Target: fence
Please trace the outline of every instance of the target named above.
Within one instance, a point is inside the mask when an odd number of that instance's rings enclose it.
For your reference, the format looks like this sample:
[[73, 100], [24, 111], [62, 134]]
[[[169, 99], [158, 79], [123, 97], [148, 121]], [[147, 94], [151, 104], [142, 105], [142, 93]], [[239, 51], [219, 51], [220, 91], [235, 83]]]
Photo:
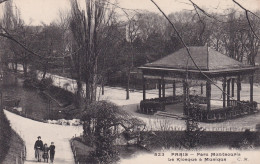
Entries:
[[20, 155], [17, 155], [16, 158], [16, 163], [14, 164], [24, 164], [24, 162], [26, 158], [26, 146], [23, 147], [25, 148], [21, 151]]

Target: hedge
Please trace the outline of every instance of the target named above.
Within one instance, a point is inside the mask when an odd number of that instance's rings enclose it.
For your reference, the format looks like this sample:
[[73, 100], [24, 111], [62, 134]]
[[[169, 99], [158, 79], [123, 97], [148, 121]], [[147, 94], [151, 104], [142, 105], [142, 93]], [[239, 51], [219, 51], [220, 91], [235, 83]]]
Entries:
[[2, 109], [0, 109], [0, 163], [2, 163], [6, 156], [8, 152], [10, 147], [11, 131], [11, 127], [9, 122], [4, 113]]

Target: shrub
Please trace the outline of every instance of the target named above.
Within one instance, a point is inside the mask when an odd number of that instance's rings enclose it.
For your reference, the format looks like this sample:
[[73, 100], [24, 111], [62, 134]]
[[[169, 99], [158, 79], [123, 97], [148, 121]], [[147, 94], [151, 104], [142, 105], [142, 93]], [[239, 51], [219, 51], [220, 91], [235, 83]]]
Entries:
[[30, 78], [28, 78], [24, 80], [23, 85], [25, 87], [30, 88], [34, 86], [34, 80]]
[[46, 78], [45, 78], [40, 81], [39, 86], [41, 90], [44, 90], [48, 88], [52, 85], [53, 81], [50, 77]]
[[92, 152], [90, 157], [97, 163], [113, 163], [119, 160], [118, 153], [115, 145], [114, 145], [116, 138], [120, 136], [121, 132], [120, 133], [119, 127], [123, 127], [124, 130], [134, 132], [140, 124], [145, 124], [139, 120], [134, 118], [114, 104], [104, 101], [100, 101], [98, 102], [94, 102], [88, 105], [81, 115], [82, 115], [83, 126], [85, 141], [92, 141], [96, 149]]
[[52, 85], [52, 86], [49, 87], [49, 93], [54, 97], [63, 103], [65, 107], [66, 106], [69, 105], [73, 103], [74, 94], [66, 90], [65, 90], [62, 88], [57, 87]]

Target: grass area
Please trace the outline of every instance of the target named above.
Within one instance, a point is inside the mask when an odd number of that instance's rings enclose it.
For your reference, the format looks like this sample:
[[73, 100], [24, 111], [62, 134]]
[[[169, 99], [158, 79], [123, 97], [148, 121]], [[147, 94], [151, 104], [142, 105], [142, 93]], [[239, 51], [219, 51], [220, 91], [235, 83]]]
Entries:
[[10, 146], [9, 150], [4, 160], [1, 164], [11, 164], [16, 163], [17, 160], [18, 162], [18, 164], [23, 164], [23, 162], [22, 162], [25, 158], [26, 155], [25, 150], [25, 146], [23, 141], [19, 135], [12, 130], [11, 129]]

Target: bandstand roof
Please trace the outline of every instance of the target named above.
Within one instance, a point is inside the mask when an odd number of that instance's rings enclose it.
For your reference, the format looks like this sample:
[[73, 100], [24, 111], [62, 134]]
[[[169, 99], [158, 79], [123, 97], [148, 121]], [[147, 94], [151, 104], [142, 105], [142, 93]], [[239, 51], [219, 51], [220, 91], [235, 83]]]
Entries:
[[[205, 46], [192, 46], [194, 47], [189, 47], [190, 53], [195, 62], [200, 69], [206, 74], [218, 74], [236, 72], [249, 72], [258, 69], [258, 67], [247, 65], [234, 59], [227, 56], [209, 47]], [[194, 64], [190, 58], [185, 48], [179, 50], [162, 58], [158, 60], [144, 65], [138, 68], [143, 69], [143, 72], [165, 72], [163, 71], [172, 72], [185, 72], [194, 73], [199, 73], [199, 71]]]

